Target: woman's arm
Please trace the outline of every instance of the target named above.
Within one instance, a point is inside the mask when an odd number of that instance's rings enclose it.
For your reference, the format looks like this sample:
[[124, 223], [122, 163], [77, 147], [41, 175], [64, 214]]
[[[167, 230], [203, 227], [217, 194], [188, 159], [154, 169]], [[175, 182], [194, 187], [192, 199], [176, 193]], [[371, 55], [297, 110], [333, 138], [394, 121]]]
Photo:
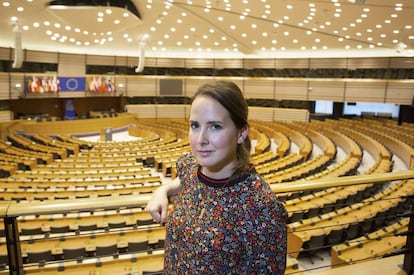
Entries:
[[146, 209], [151, 215], [156, 222], [163, 224], [166, 222], [169, 201], [169, 197], [177, 195], [179, 189], [181, 184], [178, 177], [169, 183], [161, 185], [153, 194], [147, 205]]
[[245, 263], [243, 270], [239, 273], [244, 273], [257, 272], [261, 274], [274, 274], [281, 275], [285, 274], [287, 249], [287, 231], [286, 226], [287, 214], [283, 205], [279, 202], [268, 200], [262, 196], [262, 203], [257, 204], [253, 203], [246, 213], [246, 233], [243, 238], [243, 249], [242, 262]]

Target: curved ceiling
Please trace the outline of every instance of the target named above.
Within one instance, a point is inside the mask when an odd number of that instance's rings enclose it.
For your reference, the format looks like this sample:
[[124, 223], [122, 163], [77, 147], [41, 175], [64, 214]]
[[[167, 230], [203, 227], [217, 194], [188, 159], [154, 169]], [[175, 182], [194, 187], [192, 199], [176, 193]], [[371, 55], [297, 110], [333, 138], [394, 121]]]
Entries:
[[50, 9], [47, 4], [51, 0], [0, 0], [0, 46], [14, 48], [15, 38], [13, 28], [17, 25], [21, 30], [23, 49], [46, 51], [127, 56], [139, 56], [140, 50], [145, 50], [145, 56], [156, 57], [260, 58], [307, 57], [339, 57], [414, 56], [414, 0], [408, 0], [220, 0], [131, 0], [139, 12], [140, 18], [124, 8], [109, 6], [72, 7], [65, 9]]

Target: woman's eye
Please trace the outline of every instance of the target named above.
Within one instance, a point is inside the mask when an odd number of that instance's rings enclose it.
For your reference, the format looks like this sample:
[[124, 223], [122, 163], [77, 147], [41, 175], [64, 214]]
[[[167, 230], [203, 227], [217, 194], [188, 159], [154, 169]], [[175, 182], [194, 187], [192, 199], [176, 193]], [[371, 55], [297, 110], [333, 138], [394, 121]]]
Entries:
[[198, 128], [198, 123], [190, 123], [190, 127], [191, 129], [195, 129]]
[[216, 130], [223, 128], [220, 126], [222, 125], [217, 124], [213, 124], [212, 126], [211, 124], [211, 129]]

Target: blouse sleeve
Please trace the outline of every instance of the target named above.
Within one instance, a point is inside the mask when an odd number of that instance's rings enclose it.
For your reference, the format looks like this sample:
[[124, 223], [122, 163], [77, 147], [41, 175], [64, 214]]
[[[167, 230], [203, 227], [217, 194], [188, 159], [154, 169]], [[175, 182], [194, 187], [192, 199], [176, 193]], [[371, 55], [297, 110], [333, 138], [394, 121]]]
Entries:
[[252, 196], [245, 202], [248, 206], [245, 213], [246, 229], [242, 235], [244, 251], [242, 253], [241, 265], [243, 274], [278, 274], [283, 275], [286, 267], [287, 241], [287, 232], [286, 227], [287, 213], [282, 203], [276, 200], [274, 194], [264, 193], [261, 198]]
[[193, 156], [189, 153], [184, 153], [177, 159], [176, 163], [177, 175], [181, 182], [181, 184], [185, 184], [186, 183], [186, 179], [190, 176], [193, 170], [196, 169], [196, 162]]

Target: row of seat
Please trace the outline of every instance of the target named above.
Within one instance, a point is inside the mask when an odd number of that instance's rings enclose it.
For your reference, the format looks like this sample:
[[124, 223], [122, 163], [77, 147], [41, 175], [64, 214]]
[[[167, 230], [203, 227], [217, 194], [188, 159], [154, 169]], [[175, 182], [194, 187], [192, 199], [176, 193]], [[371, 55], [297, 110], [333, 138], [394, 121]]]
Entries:
[[125, 176], [121, 175], [114, 177], [103, 176], [79, 178], [73, 179], [70, 177], [51, 177], [53, 178], [35, 177], [29, 178], [12, 176], [8, 178], [0, 179], [0, 184], [4, 191], [12, 191], [18, 193], [27, 190], [35, 192], [40, 190], [45, 191], [54, 191], [52, 192], [65, 191], [97, 190], [106, 189], [111, 190], [115, 189], [118, 190], [122, 188], [135, 188], [143, 186], [149, 186], [156, 185], [161, 183], [161, 179], [159, 175], [154, 175], [150, 174], [148, 175], [141, 175]]
[[[288, 225], [288, 250], [291, 256], [297, 257], [304, 244], [318, 237], [325, 238], [336, 230], [344, 230], [353, 223], [357, 222], [362, 223], [375, 217], [381, 213], [386, 213], [404, 202], [403, 196], [414, 194], [414, 186], [413, 181], [401, 181], [392, 184], [384, 190], [369, 198], [365, 199], [359, 203], [354, 203], [340, 209], [335, 210], [316, 217], [295, 222]], [[381, 223], [376, 225], [379, 226], [383, 224], [385, 219], [380, 219]], [[395, 219], [395, 216], [391, 215], [389, 216]]]
[[[142, 275], [163, 275], [163, 264], [164, 254], [162, 250], [151, 253], [135, 253], [119, 255], [115, 260], [113, 256], [92, 258], [80, 262], [76, 260], [70, 261], [59, 261], [53, 264], [41, 265], [36, 264], [34, 265], [27, 265], [24, 269], [24, 274], [38, 274], [40, 273], [44, 275], [69, 274], [120, 274], [118, 273], [133, 275], [131, 274]], [[0, 275], [5, 275], [9, 274], [9, 270], [0, 271]]]
[[324, 155], [330, 156], [331, 157], [335, 157], [337, 152], [336, 146], [334, 143], [328, 136], [317, 129], [313, 129], [312, 127], [308, 127], [304, 123], [300, 122], [293, 122], [289, 124], [291, 128], [295, 129], [297, 131], [304, 133], [311, 140], [312, 144], [317, 146], [323, 151]]
[[138, 208], [125, 208], [127, 209], [105, 210], [89, 212], [72, 212], [64, 214], [43, 215], [23, 216], [19, 217], [17, 221], [18, 222], [19, 232], [22, 236], [43, 235], [59, 231], [59, 228], [67, 228], [71, 231], [78, 231], [93, 230], [90, 228], [95, 228], [99, 230], [104, 230], [113, 227], [117, 224], [123, 224], [129, 227], [137, 225], [153, 224], [154, 222], [151, 217], [144, 209]]
[[257, 166], [256, 169], [259, 173], [263, 175], [275, 173], [279, 171], [282, 171], [289, 168], [294, 167], [298, 165], [303, 162], [304, 159], [302, 155], [292, 153], [280, 158], [273, 159], [262, 164]]
[[102, 182], [100, 185], [91, 187], [85, 186], [75, 188], [68, 185], [66, 190], [63, 190], [59, 188], [48, 188], [44, 190], [40, 188], [36, 188], [37, 186], [28, 185], [27, 188], [22, 189], [20, 184], [18, 188], [11, 188], [7, 185], [5, 186], [0, 184], [0, 200], [4, 201], [20, 203], [24, 202], [37, 201], [59, 200], [82, 199], [119, 196], [138, 195], [151, 193], [161, 185], [161, 180], [145, 184], [144, 183], [138, 184], [131, 184], [127, 186], [119, 183], [117, 187], [108, 188], [110, 185], [102, 186]]
[[[411, 142], [408, 138], [407, 142], [400, 140], [398, 136], [396, 137], [388, 135], [383, 133], [388, 131], [388, 128], [384, 127], [368, 128], [361, 123], [357, 124], [357, 129], [362, 129], [381, 142], [387, 145], [390, 149], [392, 149], [395, 154], [399, 155], [402, 160], [406, 163], [410, 163], [411, 159], [414, 154], [414, 148], [410, 144]], [[407, 167], [414, 168], [409, 166]]]
[[66, 149], [68, 155], [76, 155], [78, 154], [80, 150], [80, 146], [78, 144], [66, 142], [52, 137], [44, 134], [36, 134], [31, 137], [32, 140], [50, 147], [58, 147]]
[[265, 134], [258, 130], [254, 128], [250, 128], [249, 134], [250, 134], [251, 139], [256, 140], [256, 144], [254, 147], [254, 152], [257, 154], [262, 154], [262, 153], [270, 150], [271, 144], [270, 138]]
[[256, 128], [264, 134], [270, 139], [274, 141], [275, 142], [277, 146], [275, 152], [278, 155], [282, 157], [289, 153], [291, 145], [290, 140], [286, 134], [282, 132], [278, 131], [272, 127], [271, 127], [266, 123], [262, 123], [259, 121], [253, 121], [250, 123], [253, 128]]
[[[30, 265], [25, 268], [25, 274], [37, 274], [41, 273], [46, 275], [65, 274], [111, 274], [146, 275], [163, 275], [163, 268], [164, 254], [162, 250], [155, 250], [147, 253], [142, 253], [142, 252], [117, 255], [116, 257], [110, 256], [102, 256], [94, 259], [59, 261], [54, 264], [42, 265]], [[287, 259], [285, 274], [305, 274], [300, 269], [296, 260], [289, 257]], [[9, 271], [0, 271], [0, 275], [7, 275]], [[45, 253], [42, 258], [48, 257], [50, 255]]]
[[11, 157], [6, 159], [13, 160], [17, 165], [21, 163], [29, 169], [35, 168], [38, 163], [49, 164], [53, 162], [53, 156], [47, 153], [36, 151], [29, 151], [25, 149], [14, 146], [10, 142], [0, 141], [0, 150]]
[[[97, 231], [95, 227], [87, 231], [81, 231], [75, 234], [71, 231], [52, 233], [46, 236], [41, 237], [31, 234], [29, 238], [22, 237], [20, 243], [23, 259], [28, 263], [35, 263], [41, 260], [49, 261], [54, 260], [68, 260], [81, 259], [100, 256], [117, 255], [125, 253], [140, 252], [145, 252], [154, 249], [164, 249], [165, 227], [156, 225], [150, 226], [146, 223], [138, 225], [134, 227], [126, 227], [124, 223], [115, 224], [106, 231]], [[6, 255], [7, 251], [4, 243], [0, 247], [0, 255]], [[39, 257], [47, 255], [47, 259]]]
[[269, 173], [264, 175], [265, 180], [270, 184], [275, 184], [285, 182], [295, 181], [314, 173], [320, 172], [321, 171], [330, 164], [334, 157], [320, 154], [306, 161], [283, 170], [278, 171]]
[[271, 150], [268, 150], [268, 151], [260, 153], [261, 154], [253, 153], [251, 156], [250, 160], [256, 167], [260, 166], [265, 165], [265, 164], [278, 159], [280, 158], [280, 156], [276, 154]]
[[[281, 152], [286, 152], [289, 150], [285, 147], [288, 143], [290, 146], [293, 142], [299, 149], [298, 154], [302, 155], [306, 160], [312, 152], [312, 143], [310, 139], [305, 135], [298, 131], [288, 126], [291, 125], [282, 121], [272, 122], [263, 122], [265, 121], [259, 122], [255, 121], [257, 126], [262, 132], [267, 134], [270, 137], [274, 137], [274, 133], [277, 132], [282, 133], [287, 137], [282, 139], [281, 147]], [[285, 143], [287, 138], [290, 141], [287, 143]], [[280, 154], [281, 156], [284, 154]], [[278, 149], [275, 150], [278, 151]]]
[[68, 157], [68, 153], [66, 149], [61, 147], [56, 147], [44, 145], [33, 141], [29, 139], [18, 134], [10, 134], [7, 138], [9, 142], [13, 144], [17, 147], [27, 148], [28, 150], [36, 152], [41, 152], [52, 155], [53, 159], [65, 159]]
[[[360, 237], [350, 239], [345, 243], [333, 246], [331, 250], [331, 266], [337, 266], [357, 262], [366, 261], [369, 259], [376, 257], [381, 257], [385, 255], [390, 254], [401, 249], [405, 246], [407, 237], [402, 233], [407, 232], [409, 220], [407, 217], [397, 222]], [[354, 229], [350, 229], [351, 232], [347, 232], [347, 234], [351, 234]], [[355, 225], [350, 225], [355, 229]], [[354, 237], [358, 236], [354, 233]]]

